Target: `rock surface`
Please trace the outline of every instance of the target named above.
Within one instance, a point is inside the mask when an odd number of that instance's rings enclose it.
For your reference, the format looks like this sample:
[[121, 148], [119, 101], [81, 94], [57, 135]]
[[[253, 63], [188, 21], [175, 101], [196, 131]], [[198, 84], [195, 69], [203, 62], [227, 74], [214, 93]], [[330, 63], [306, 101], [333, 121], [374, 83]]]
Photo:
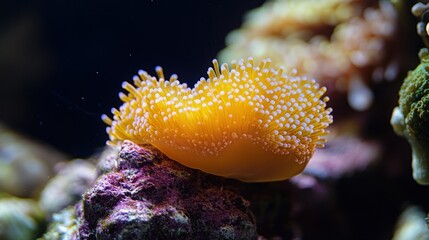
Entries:
[[77, 240], [77, 228], [75, 214], [75, 209], [73, 205], [64, 209], [58, 213], [54, 214], [52, 218], [52, 221], [49, 226], [47, 231], [42, 238], [38, 239], [39, 240]]
[[39, 195], [40, 191], [54, 173], [52, 166], [59, 162], [67, 161], [68, 157], [49, 146], [30, 139], [11, 130], [0, 122], [0, 192], [8, 193], [15, 196], [24, 198], [35, 197]]
[[166, 158], [158, 151], [149, 147], [141, 147], [129, 141], [125, 141], [118, 155], [116, 169], [101, 176], [91, 188], [87, 190], [81, 203], [77, 207], [78, 238], [83, 239], [247, 239], [257, 239], [255, 220], [248, 207], [249, 203], [236, 193], [210, 184], [209, 176], [198, 171], [184, 167], [177, 163]]
[[44, 220], [44, 215], [40, 208], [38, 207], [37, 202], [31, 199], [27, 199], [14, 197], [0, 192], [0, 240], [31, 240], [38, 236], [45, 223]]
[[92, 185], [96, 178], [96, 170], [94, 165], [89, 161], [77, 159], [70, 162], [57, 164], [58, 171], [55, 177], [51, 178], [41, 193], [39, 204], [41, 208], [46, 214], [48, 218], [54, 213], [58, 212], [66, 207], [70, 205], [74, 205], [81, 200], [83, 193]]

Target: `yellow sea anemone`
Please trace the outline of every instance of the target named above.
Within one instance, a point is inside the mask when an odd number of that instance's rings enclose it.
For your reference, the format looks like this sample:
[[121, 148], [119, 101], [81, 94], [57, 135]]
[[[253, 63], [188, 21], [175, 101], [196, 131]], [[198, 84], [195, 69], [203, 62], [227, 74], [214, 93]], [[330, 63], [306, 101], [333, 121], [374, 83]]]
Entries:
[[233, 178], [248, 182], [258, 182], [282, 180], [287, 179], [301, 172], [318, 146], [323, 148], [328, 125], [332, 122], [331, 109], [326, 107], [327, 97], [321, 99], [327, 89], [324, 87], [320, 88], [314, 79], [298, 76], [296, 70], [285, 74], [282, 68], [270, 68], [270, 60], [265, 60], [256, 65], [251, 58], [246, 61], [232, 62], [231, 71], [225, 63], [220, 68], [217, 61], [213, 59], [213, 68], [208, 68], [208, 79], [203, 78], [191, 89], [177, 80], [177, 75], [172, 75], [169, 80], [165, 79], [161, 67], [156, 68], [158, 79], [140, 70], [139, 75], [134, 77], [134, 86], [126, 81], [122, 86], [129, 94], [119, 93], [120, 98], [124, 103], [119, 110], [112, 108], [113, 120], [105, 115], [102, 116], [103, 121], [110, 126], [107, 131], [113, 144], [127, 139], [139, 144], [148, 143], [158, 148], [170, 158], [186, 166], [224, 177]]

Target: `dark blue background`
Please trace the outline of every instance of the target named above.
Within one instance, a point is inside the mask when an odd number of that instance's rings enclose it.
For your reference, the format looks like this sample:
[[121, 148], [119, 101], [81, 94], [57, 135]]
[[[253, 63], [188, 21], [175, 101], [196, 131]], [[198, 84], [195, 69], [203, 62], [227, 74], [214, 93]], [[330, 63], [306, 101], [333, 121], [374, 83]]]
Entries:
[[[14, 51], [0, 55], [0, 121], [24, 134], [51, 144], [63, 151], [77, 157], [89, 156], [99, 147], [103, 146], [107, 138], [104, 125], [100, 119], [101, 113], [110, 113], [110, 107], [118, 107], [121, 103], [118, 97], [122, 81], [129, 81], [140, 68], [154, 74], [154, 66], [161, 65], [168, 76], [177, 72], [180, 81], [192, 84], [205, 74], [212, 60], [225, 45], [225, 37], [228, 32], [241, 26], [244, 13], [261, 5], [264, 0], [229, 1], [225, 0], [193, 1], [142, 0], [138, 1], [97, 1], [79, 0], [77, 1], [50, 1], [8, 2], [0, 3], [0, 40], [21, 26], [28, 26], [23, 30], [27, 35], [11, 39], [4, 48], [20, 51], [21, 60], [13, 62]], [[11, 87], [19, 81], [27, 86]]]

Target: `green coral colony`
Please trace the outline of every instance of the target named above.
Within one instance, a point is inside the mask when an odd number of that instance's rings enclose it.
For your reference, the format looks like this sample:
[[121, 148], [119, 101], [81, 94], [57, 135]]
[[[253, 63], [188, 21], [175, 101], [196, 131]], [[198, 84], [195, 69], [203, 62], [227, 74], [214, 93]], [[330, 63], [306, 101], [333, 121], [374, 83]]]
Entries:
[[420, 51], [419, 55], [421, 62], [419, 66], [408, 74], [399, 92], [399, 105], [394, 109], [391, 120], [392, 125], [395, 133], [406, 138], [410, 144], [412, 149], [412, 155], [413, 177], [419, 184], [429, 185], [429, 50], [425, 48]]

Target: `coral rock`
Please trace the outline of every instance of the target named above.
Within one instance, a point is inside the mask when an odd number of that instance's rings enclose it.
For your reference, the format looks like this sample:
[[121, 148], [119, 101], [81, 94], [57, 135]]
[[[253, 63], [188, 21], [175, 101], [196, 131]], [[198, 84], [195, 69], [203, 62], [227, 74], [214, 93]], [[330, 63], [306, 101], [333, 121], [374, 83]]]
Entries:
[[210, 178], [200, 171], [190, 169], [168, 159], [158, 151], [150, 147], [141, 147], [129, 141], [124, 141], [118, 155], [116, 169], [100, 177], [92, 188], [88, 189], [84, 195], [82, 203], [77, 206], [77, 214], [80, 239], [241, 239], [257, 239], [255, 222], [252, 214], [248, 209], [249, 203], [240, 196], [230, 191], [209, 184], [204, 178]]
[[4, 194], [0, 192], [0, 239], [5, 240], [29, 240], [34, 239], [39, 234], [42, 227], [44, 223], [44, 215], [40, 208], [38, 207], [37, 202], [31, 199], [18, 198]]
[[408, 240], [429, 239], [429, 233], [426, 225], [424, 220], [426, 216], [422, 209], [417, 206], [408, 206], [401, 214], [397, 222], [395, 231], [392, 240]]
[[5, 126], [0, 121], [0, 192], [4, 192], [19, 197], [34, 197], [40, 195], [40, 191], [53, 173], [52, 167], [55, 163], [67, 160], [67, 156], [46, 145], [30, 139], [18, 134]]
[[71, 206], [64, 209], [58, 213], [54, 214], [52, 218], [54, 220], [50, 224], [47, 231], [40, 240], [77, 240], [77, 228], [75, 214], [75, 207]]
[[88, 161], [78, 159], [70, 162], [57, 164], [59, 168], [57, 175], [50, 180], [42, 192], [39, 202], [40, 207], [43, 209], [48, 216], [52, 215], [53, 213], [57, 212], [70, 205], [76, 204], [81, 198], [86, 189], [89, 188], [96, 178], [95, 166]]

